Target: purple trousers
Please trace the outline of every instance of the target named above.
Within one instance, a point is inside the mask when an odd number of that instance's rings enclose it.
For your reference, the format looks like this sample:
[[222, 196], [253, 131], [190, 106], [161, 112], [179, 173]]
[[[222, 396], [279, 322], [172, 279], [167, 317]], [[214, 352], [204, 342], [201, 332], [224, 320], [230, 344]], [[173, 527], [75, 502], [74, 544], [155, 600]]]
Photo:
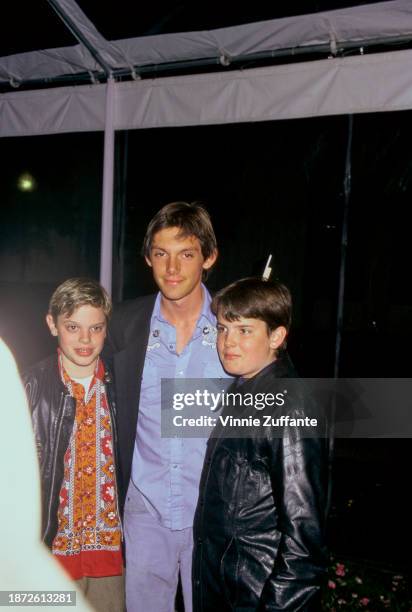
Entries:
[[141, 495], [131, 481], [129, 487], [125, 504], [124, 525], [126, 548], [126, 604], [127, 612], [174, 612], [175, 597], [180, 572], [185, 612], [192, 612], [192, 581], [191, 574], [192, 566], [193, 532], [191, 527], [182, 530], [174, 531], [162, 526], [147, 509]]

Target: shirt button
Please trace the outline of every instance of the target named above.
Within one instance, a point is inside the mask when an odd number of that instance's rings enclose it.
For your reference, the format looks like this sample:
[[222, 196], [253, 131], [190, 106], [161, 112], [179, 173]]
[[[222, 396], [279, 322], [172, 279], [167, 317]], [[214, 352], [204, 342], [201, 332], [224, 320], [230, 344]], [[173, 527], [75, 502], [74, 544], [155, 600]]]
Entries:
[[176, 469], [178, 468], [178, 465], [177, 464], [173, 464], [173, 468]]
[[169, 344], [169, 349], [172, 350], [173, 350], [174, 346], [173, 344]]

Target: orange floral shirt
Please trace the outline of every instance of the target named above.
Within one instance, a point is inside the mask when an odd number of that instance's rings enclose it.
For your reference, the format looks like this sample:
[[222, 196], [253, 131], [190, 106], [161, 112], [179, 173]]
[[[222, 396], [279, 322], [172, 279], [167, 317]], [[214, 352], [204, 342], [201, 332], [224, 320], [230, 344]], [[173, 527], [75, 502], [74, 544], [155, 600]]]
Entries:
[[60, 502], [58, 510], [58, 530], [52, 545], [52, 551], [74, 580], [84, 576], [97, 577], [121, 575], [123, 570], [121, 547], [121, 527], [117, 503], [117, 492], [113, 448], [112, 426], [103, 379], [104, 375], [104, 366], [101, 360], [98, 361], [95, 372], [86, 397], [84, 387], [70, 378], [64, 369], [59, 358], [62, 380], [76, 401], [76, 410], [75, 421], [70, 442], [64, 457], [64, 476], [60, 492]]

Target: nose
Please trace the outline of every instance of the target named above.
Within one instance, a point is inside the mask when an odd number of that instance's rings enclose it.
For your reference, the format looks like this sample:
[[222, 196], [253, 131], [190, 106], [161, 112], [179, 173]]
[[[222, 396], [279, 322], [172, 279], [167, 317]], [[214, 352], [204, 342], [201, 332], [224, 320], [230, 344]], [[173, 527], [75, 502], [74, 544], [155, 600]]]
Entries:
[[80, 334], [79, 341], [85, 344], [87, 344], [89, 343], [91, 339], [90, 330], [86, 329], [82, 329], [80, 332]]
[[224, 343], [225, 347], [233, 347], [236, 343], [235, 335], [233, 331], [228, 330], [225, 335], [225, 338]]
[[178, 256], [173, 254], [168, 257], [167, 262], [167, 273], [171, 275], [177, 272], [179, 272], [180, 268]]

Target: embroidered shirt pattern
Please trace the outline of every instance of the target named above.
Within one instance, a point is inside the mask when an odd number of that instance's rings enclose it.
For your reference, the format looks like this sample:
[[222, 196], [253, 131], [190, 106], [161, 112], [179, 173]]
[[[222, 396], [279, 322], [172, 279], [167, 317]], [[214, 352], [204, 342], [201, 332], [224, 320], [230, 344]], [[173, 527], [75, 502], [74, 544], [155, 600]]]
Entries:
[[[121, 528], [118, 514], [111, 420], [103, 381], [104, 367], [100, 359], [86, 397], [83, 385], [71, 380], [61, 364], [61, 374], [64, 383], [76, 401], [76, 412], [74, 426], [70, 442], [64, 457], [64, 476], [60, 492], [60, 503], [58, 511], [58, 530], [52, 545], [52, 551], [75, 579], [83, 576], [118, 575], [122, 573], [121, 549]], [[84, 571], [82, 555], [86, 560], [87, 572]], [[77, 558], [78, 563], [73, 564], [73, 557]], [[87, 554], [93, 552], [93, 557]]]

